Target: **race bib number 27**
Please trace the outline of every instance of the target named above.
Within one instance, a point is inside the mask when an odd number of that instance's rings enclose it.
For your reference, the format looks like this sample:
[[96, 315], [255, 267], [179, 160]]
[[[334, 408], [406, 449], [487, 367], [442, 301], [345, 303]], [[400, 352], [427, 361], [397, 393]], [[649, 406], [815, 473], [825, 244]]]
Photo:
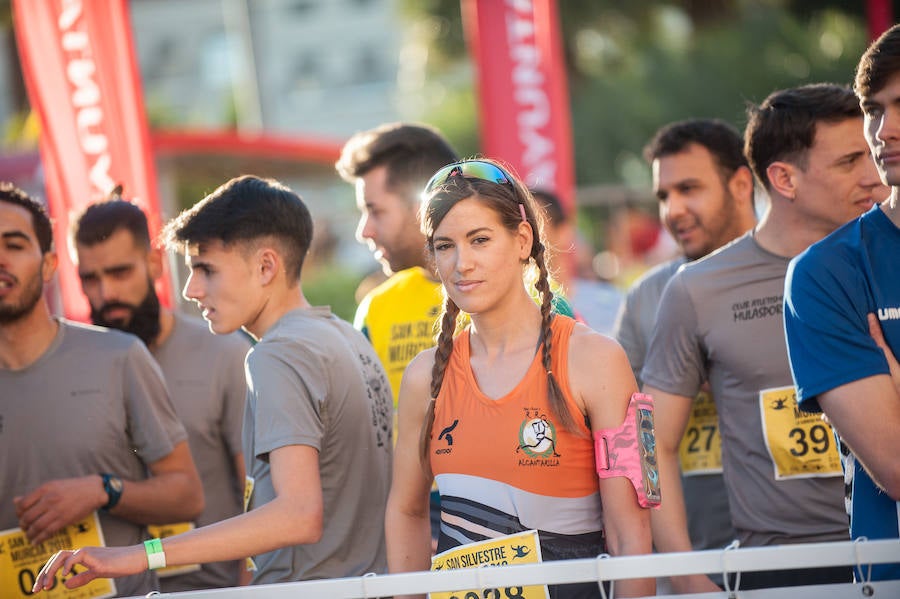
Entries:
[[683, 476], [692, 476], [706, 474], [722, 474], [721, 438], [718, 425], [718, 415], [715, 402], [710, 394], [705, 391], [700, 391], [692, 403], [690, 417], [682, 440], [679, 447], [679, 457]]
[[817, 413], [801, 412], [798, 406], [795, 387], [763, 389], [759, 394], [764, 438], [773, 463], [776, 480], [799, 478], [842, 476], [840, 456], [833, 430]]
[[[0, 532], [0, 597], [7, 599], [18, 599], [32, 596], [31, 590], [40, 569], [57, 551], [85, 546], [104, 546], [104, 541], [97, 514], [95, 513], [79, 522], [66, 527], [49, 539], [38, 545], [31, 545], [20, 527]], [[116, 596], [116, 589], [113, 579], [96, 579], [84, 586], [71, 590], [62, 585], [64, 578], [57, 574], [53, 587], [49, 590], [43, 591], [40, 596], [49, 599], [99, 599]], [[81, 567], [76, 565], [76, 573], [81, 571]]]

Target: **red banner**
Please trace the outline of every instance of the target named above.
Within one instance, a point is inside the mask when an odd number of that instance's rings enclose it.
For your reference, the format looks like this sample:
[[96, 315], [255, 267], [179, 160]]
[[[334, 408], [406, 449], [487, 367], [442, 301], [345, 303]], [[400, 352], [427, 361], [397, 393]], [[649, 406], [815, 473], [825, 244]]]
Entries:
[[[14, 26], [26, 85], [32, 109], [38, 114], [41, 127], [40, 145], [50, 212], [54, 220], [54, 236], [59, 259], [59, 283], [66, 317], [83, 321], [89, 320], [89, 306], [81, 291], [76, 269], [67, 250], [67, 233], [70, 215], [96, 200], [105, 198], [117, 183], [124, 184], [124, 195], [138, 203], [147, 214], [153, 237], [160, 229], [160, 214], [153, 157], [151, 153], [139, 75], [134, 52], [126, 0], [13, 0]], [[163, 304], [171, 307], [173, 300], [170, 278], [168, 272], [156, 283]]]
[[894, 25], [893, 18], [893, 8], [891, 0], [866, 0], [866, 8], [869, 36], [870, 41], [874, 41], [882, 35], [887, 30]]
[[570, 210], [574, 205], [574, 171], [569, 100], [556, 0], [462, 0], [462, 13], [469, 45], [477, 66], [483, 152], [487, 157], [498, 158], [511, 165], [529, 186], [542, 187], [556, 192]]

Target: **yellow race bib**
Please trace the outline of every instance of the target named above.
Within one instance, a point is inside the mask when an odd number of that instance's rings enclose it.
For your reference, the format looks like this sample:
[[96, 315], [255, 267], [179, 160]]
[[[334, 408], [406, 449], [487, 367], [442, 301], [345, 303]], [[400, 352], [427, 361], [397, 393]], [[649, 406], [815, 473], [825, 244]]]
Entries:
[[775, 480], [798, 478], [842, 476], [841, 462], [833, 430], [817, 413], [801, 412], [798, 406], [795, 387], [790, 386], [762, 390], [759, 394], [764, 439], [773, 463]]
[[[248, 511], [255, 484], [255, 478], [245, 474], [245, 482], [243, 498], [243, 511], [246, 512]], [[252, 557], [247, 557], [245, 560], [245, 567], [246, 571], [253, 572], [257, 571], [257, 566]]]
[[[49, 539], [34, 547], [29, 543], [24, 532], [19, 527], [0, 532], [0, 597], [11, 599], [32, 597], [31, 590], [37, 574], [45, 563], [59, 550], [74, 549], [85, 546], [104, 546], [105, 544], [97, 513], [94, 513], [83, 520], [62, 529]], [[42, 591], [40, 596], [50, 599], [100, 599], [115, 596], [117, 592], [114, 581], [110, 579], [96, 579], [84, 586], [70, 590], [63, 585], [64, 577], [57, 573], [54, 585], [49, 591]], [[76, 566], [74, 573], [82, 571], [81, 566]]]
[[245, 483], [243, 493], [243, 511], [246, 512], [248, 511], [255, 484], [255, 479], [249, 475], [245, 475]]
[[[532, 563], [542, 562], [537, 530], [532, 530], [464, 545], [448, 550], [432, 557], [432, 571], [441, 570]], [[510, 587], [499, 589], [477, 589], [448, 592], [434, 592], [429, 594], [430, 599], [479, 599], [486, 598], [509, 599], [550, 599], [546, 584], [520, 587]]]
[[683, 437], [679, 447], [679, 455], [682, 473], [687, 476], [722, 473], [721, 439], [719, 429], [717, 409], [711, 394], [705, 391], [700, 391], [692, 403], [690, 417]]

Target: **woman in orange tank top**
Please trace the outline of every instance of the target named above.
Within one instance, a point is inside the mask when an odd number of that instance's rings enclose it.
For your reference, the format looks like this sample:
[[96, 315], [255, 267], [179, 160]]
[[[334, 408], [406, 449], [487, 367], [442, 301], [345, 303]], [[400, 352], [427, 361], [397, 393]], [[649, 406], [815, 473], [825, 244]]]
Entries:
[[[598, 478], [591, 435], [595, 430], [619, 428], [625, 420], [629, 399], [638, 388], [624, 352], [615, 341], [553, 312], [541, 230], [541, 212], [526, 187], [493, 160], [467, 160], [444, 167], [430, 180], [424, 194], [420, 221], [446, 295], [437, 347], [422, 352], [410, 363], [402, 379], [399, 396], [399, 428], [386, 521], [388, 559], [390, 572], [429, 570], [431, 549], [428, 498], [433, 480], [437, 480], [442, 506], [439, 551], [529, 530], [538, 530], [539, 551], [544, 560], [586, 557], [644, 554], [651, 552], [649, 511], [640, 507], [633, 487], [627, 478]], [[549, 587], [553, 599], [600, 596], [596, 583]], [[653, 579], [632, 579], [617, 583], [616, 596], [645, 596], [655, 594]], [[522, 280], [530, 277], [542, 301], [537, 305]]]

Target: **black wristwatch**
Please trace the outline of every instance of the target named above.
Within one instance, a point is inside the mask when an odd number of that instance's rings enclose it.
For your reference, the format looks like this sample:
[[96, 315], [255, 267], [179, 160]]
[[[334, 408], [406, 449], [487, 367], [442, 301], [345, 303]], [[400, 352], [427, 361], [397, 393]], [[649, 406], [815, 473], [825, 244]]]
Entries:
[[119, 501], [121, 497], [123, 489], [123, 483], [120, 477], [114, 474], [106, 473], [101, 473], [104, 489], [108, 497], [108, 501], [101, 509], [102, 511], [107, 512], [115, 507]]

